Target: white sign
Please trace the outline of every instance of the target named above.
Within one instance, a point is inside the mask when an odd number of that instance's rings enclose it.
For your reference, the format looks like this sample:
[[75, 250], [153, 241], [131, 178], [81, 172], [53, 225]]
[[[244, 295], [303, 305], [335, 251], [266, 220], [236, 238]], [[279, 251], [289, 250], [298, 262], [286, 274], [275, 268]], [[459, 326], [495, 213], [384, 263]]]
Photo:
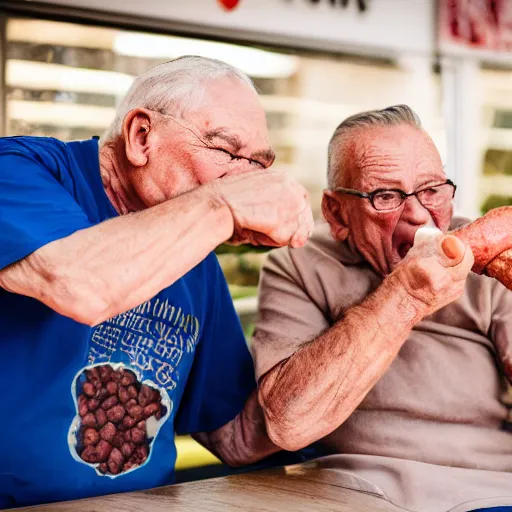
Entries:
[[128, 0], [107, 2], [103, 0], [41, 0], [47, 3], [97, 10], [204, 26], [225, 31], [227, 37], [237, 37], [237, 32], [252, 39], [278, 41], [304, 47], [321, 48], [337, 51], [360, 52], [378, 54], [410, 52], [420, 54], [431, 54], [435, 47], [435, 0], [365, 0], [366, 10], [362, 13], [357, 0], [350, 0], [344, 9], [342, 0], [318, 0], [240, 0], [231, 12], [223, 8], [219, 0]]

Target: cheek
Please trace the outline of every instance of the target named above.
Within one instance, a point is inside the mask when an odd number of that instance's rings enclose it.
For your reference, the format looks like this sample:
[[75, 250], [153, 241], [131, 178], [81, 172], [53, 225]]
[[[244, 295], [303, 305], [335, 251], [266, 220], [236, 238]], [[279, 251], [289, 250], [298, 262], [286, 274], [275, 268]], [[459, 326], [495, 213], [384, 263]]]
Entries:
[[378, 243], [379, 245], [383, 242], [386, 243], [386, 240], [390, 240], [400, 217], [400, 212], [398, 212], [375, 214], [371, 212], [366, 212], [363, 214], [358, 216], [356, 225], [357, 227], [353, 236], [362, 238], [368, 243], [374, 244]]
[[213, 159], [208, 157], [208, 154], [202, 152], [192, 156], [192, 166], [191, 171], [196, 182], [200, 185], [207, 183], [226, 174], [226, 166], [217, 162]]
[[193, 173], [196, 180], [199, 184], [205, 184], [215, 179], [225, 176], [232, 176], [253, 171], [262, 171], [263, 169], [257, 166], [251, 165], [247, 160], [231, 161], [226, 161], [222, 156], [219, 158], [212, 157], [207, 153], [205, 154], [198, 154], [193, 157]]
[[448, 231], [451, 221], [453, 213], [453, 207], [451, 204], [449, 207], [439, 208], [441, 209], [434, 210], [430, 212], [433, 219], [438, 228], [444, 232]]
[[391, 235], [394, 231], [401, 217], [401, 212], [400, 211], [396, 212], [392, 212], [384, 214], [381, 214], [378, 218], [377, 224], [381, 232], [387, 234]]
[[371, 223], [374, 227], [374, 236], [382, 238], [384, 242], [388, 239], [390, 240], [400, 219], [401, 213], [400, 211], [396, 212], [383, 213], [376, 215]]

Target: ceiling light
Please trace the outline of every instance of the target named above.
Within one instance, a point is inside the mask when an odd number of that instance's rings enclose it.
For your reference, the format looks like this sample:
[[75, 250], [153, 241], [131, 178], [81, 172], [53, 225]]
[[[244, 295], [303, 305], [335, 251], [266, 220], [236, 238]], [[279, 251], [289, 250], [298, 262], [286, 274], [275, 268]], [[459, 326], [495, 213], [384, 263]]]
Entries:
[[51, 90], [69, 92], [76, 92], [109, 94], [119, 96], [125, 95], [133, 82], [133, 76], [117, 72], [71, 67], [58, 64], [53, 64], [21, 60], [9, 59], [6, 64], [6, 82], [8, 86], [34, 90]]
[[196, 55], [221, 60], [241, 70], [252, 77], [266, 77], [271, 78], [288, 77], [294, 74], [298, 68], [299, 59], [296, 57], [233, 44], [170, 36], [165, 36], [125, 32], [117, 35], [114, 39], [113, 49], [118, 54], [145, 58], [162, 59], [171, 59], [185, 55]]

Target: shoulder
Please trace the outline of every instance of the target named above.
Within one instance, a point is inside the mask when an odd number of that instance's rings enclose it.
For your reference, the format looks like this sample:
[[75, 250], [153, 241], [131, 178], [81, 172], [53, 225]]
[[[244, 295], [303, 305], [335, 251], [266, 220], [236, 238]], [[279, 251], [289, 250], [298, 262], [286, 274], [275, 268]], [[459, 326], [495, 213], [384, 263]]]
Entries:
[[334, 319], [339, 318], [341, 312], [361, 301], [383, 281], [355, 249], [351, 249], [348, 243], [334, 240], [330, 232], [329, 225], [325, 223], [317, 226], [313, 235], [305, 246], [300, 249], [283, 248], [272, 253], [262, 272], [260, 290], [260, 302], [265, 301], [275, 302], [276, 298], [282, 301], [287, 300], [291, 297], [306, 299], [316, 306], [327, 318]]
[[334, 240], [331, 235], [329, 225], [325, 221], [316, 226], [313, 234], [303, 248], [298, 249], [294, 249], [287, 247], [277, 249], [271, 252], [263, 270], [272, 271], [279, 269], [296, 275], [297, 277], [319, 272], [332, 268], [339, 268], [347, 266], [356, 265], [363, 262], [361, 256], [351, 251], [346, 243]]
[[31, 161], [50, 169], [61, 167], [69, 162], [66, 143], [54, 138], [44, 137], [4, 137], [0, 139], [0, 158], [4, 157], [19, 157], [20, 160]]
[[462, 216], [456, 215], [454, 215], [450, 223], [450, 231], [452, 231], [458, 229], [467, 225], [467, 224], [471, 223], [471, 219]]
[[323, 223], [315, 227], [313, 234], [305, 246], [299, 249], [293, 249], [286, 247], [272, 251], [262, 269], [260, 284], [260, 302], [264, 304], [266, 300], [274, 301], [276, 296], [288, 301], [293, 297], [303, 298], [305, 297], [323, 311], [328, 310], [327, 299], [333, 282], [339, 282], [343, 280], [345, 248], [345, 244], [335, 241], [331, 236], [328, 224]]
[[22, 155], [36, 155], [42, 152], [55, 153], [66, 153], [66, 143], [54, 138], [44, 137], [14, 136], [16, 137], [0, 137], [0, 154], [9, 153], [16, 153]]

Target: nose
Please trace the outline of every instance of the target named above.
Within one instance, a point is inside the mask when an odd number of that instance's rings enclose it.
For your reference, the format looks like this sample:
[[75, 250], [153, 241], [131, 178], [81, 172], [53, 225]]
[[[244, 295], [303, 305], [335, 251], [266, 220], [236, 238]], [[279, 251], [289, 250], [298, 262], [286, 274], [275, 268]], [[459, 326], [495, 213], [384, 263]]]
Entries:
[[429, 224], [433, 224], [433, 220], [429, 211], [420, 202], [416, 196], [410, 196], [405, 200], [404, 207], [401, 217], [406, 221], [413, 225], [423, 226]]

